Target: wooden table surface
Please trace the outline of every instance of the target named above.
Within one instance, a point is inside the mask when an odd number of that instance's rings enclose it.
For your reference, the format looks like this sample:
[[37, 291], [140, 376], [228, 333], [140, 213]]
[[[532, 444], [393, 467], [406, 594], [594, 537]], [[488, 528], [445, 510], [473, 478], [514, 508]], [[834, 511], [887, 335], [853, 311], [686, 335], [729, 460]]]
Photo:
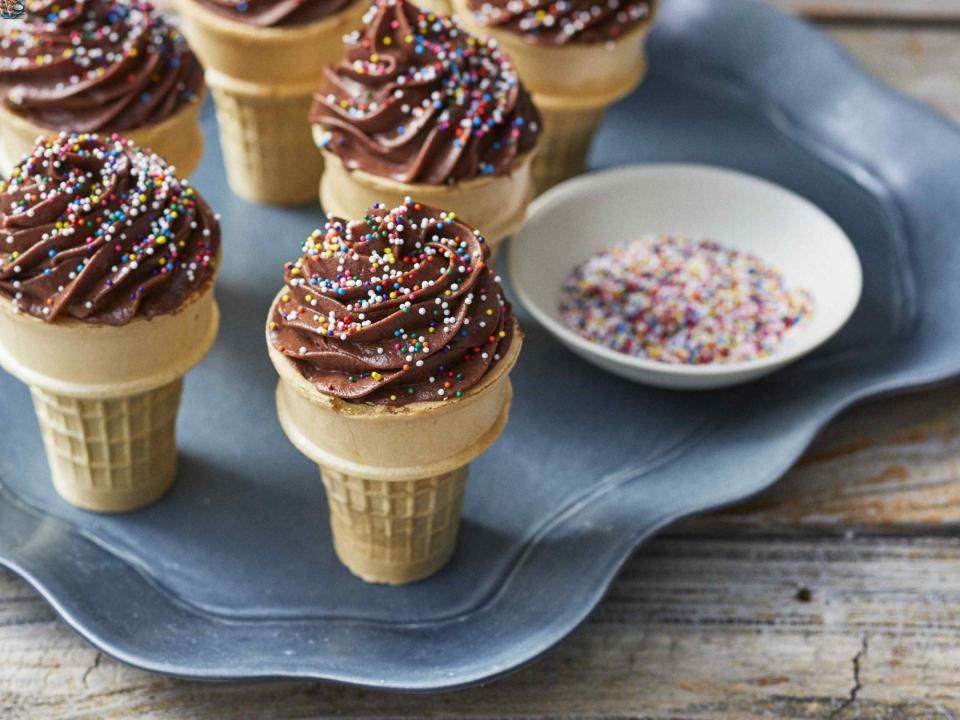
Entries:
[[[859, 407], [832, 423], [789, 476], [760, 498], [730, 510], [688, 521], [667, 531], [636, 553], [590, 620], [540, 662], [490, 686], [437, 696], [403, 696], [310, 683], [207, 684], [173, 680], [130, 669], [100, 654], [66, 628], [26, 583], [0, 570], [0, 718], [95, 717], [396, 717], [400, 716], [682, 718], [952, 718], [960, 715], [960, 422], [960, 382], [933, 390]], [[960, 121], [960, 0], [776, 0], [779, 5], [811, 16], [877, 75]]]

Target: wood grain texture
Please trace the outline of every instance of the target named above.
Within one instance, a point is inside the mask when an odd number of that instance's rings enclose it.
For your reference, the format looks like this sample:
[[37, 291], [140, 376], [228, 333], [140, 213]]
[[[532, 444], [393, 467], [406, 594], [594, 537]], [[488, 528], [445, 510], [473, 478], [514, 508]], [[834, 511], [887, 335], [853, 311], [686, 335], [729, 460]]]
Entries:
[[[311, 683], [202, 684], [173, 680], [133, 670], [102, 656], [64, 627], [27, 584], [0, 570], [0, 719], [85, 718], [530, 717], [682, 718], [720, 720], [747, 718], [960, 718], [960, 541], [955, 538], [960, 516], [960, 382], [904, 398], [884, 400], [851, 411], [830, 426], [799, 465], [773, 489], [744, 505], [678, 525], [633, 558], [590, 621], [540, 662], [492, 686], [437, 696], [398, 696]], [[830, 25], [828, 30], [874, 73], [960, 120], [960, 27]], [[857, 11], [877, 18], [883, 7], [890, 17], [957, 10], [960, 0], [839, 0], [832, 2], [777, 0], [798, 10], [837, 17]]]
[[11, 577], [0, 573], [0, 630], [4, 652], [0, 653], [0, 703], [4, 718], [115, 717], [160, 718], [199, 717], [233, 718], [368, 717], [616, 717], [733, 719], [754, 716], [809, 718], [899, 717], [947, 717], [960, 711], [960, 649], [955, 641], [960, 603], [960, 539], [857, 538], [753, 540], [660, 539], [634, 557], [592, 619], [544, 660], [490, 687], [432, 696], [403, 696], [310, 683], [201, 684], [167, 679], [130, 669], [102, 656], [66, 632], [42, 602]]
[[772, 0], [773, 4], [790, 11], [821, 21], [835, 21], [874, 20], [906, 22], [960, 22], [960, 0]]
[[916, 528], [928, 533], [953, 533], [960, 524], [960, 383], [953, 383], [909, 396], [870, 403], [842, 415], [819, 437], [798, 464], [774, 487], [755, 498], [729, 510], [690, 520], [668, 531], [677, 534], [702, 534], [734, 529], [781, 533], [793, 531], [820, 533], [855, 532], [863, 530], [873, 533], [901, 533]]

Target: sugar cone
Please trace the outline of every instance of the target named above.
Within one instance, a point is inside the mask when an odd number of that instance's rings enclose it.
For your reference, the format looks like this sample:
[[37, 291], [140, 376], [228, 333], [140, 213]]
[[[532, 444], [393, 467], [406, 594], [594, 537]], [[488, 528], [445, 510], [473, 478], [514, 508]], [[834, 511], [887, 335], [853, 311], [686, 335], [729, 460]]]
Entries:
[[214, 97], [228, 182], [234, 193], [250, 201], [280, 205], [304, 202], [314, 197], [316, 185], [323, 169], [323, 163], [312, 142], [306, 120], [312, 100], [312, 85], [268, 85], [240, 82], [211, 70], [207, 70], [207, 81]]
[[70, 503], [79, 507], [104, 512], [124, 511], [150, 504], [167, 492], [176, 474], [175, 425], [183, 383], [178, 380], [161, 388], [136, 395], [116, 398], [80, 398], [50, 393], [36, 386], [31, 390], [54, 484], [59, 494]]
[[[510, 174], [476, 178], [448, 185], [408, 184], [376, 176], [360, 170], [349, 171], [336, 155], [323, 149], [324, 171], [320, 186], [320, 201], [326, 215], [347, 218], [363, 217], [373, 203], [380, 202], [392, 207], [402, 205], [405, 197], [412, 197], [425, 204], [454, 211], [468, 225], [479, 228], [492, 249], [521, 226], [533, 192], [531, 173], [533, 153], [529, 153], [517, 160]], [[318, 137], [322, 132], [321, 126], [314, 126], [315, 133]]]
[[138, 319], [119, 327], [89, 324], [68, 318], [49, 323], [16, 311], [9, 302], [0, 303], [0, 366], [30, 386], [55, 488], [65, 500], [76, 506], [100, 512], [121, 512], [147, 505], [162, 496], [173, 482], [176, 467], [175, 424], [184, 374], [204, 357], [216, 338], [219, 315], [211, 285], [177, 312], [148, 320]]
[[588, 105], [580, 106], [570, 103], [547, 104], [542, 96], [538, 101], [543, 125], [543, 131], [539, 140], [540, 145], [533, 169], [533, 184], [538, 194], [563, 181], [581, 174], [586, 171], [586, 158], [594, 135], [602, 120], [606, 105]]
[[[199, 164], [203, 151], [203, 138], [200, 126], [199, 115], [205, 93], [168, 118], [156, 124], [124, 131], [119, 133], [144, 149], [151, 149], [176, 168], [178, 176], [186, 177], [192, 174]], [[6, 175], [23, 158], [32, 152], [38, 137], [54, 137], [62, 130], [42, 127], [27, 120], [0, 104], [0, 170]], [[110, 131], [102, 131], [101, 135], [108, 135]], [[72, 128], [61, 128], [69, 132]]]
[[304, 202], [314, 197], [322, 170], [322, 162], [313, 145], [308, 117], [313, 93], [320, 84], [325, 67], [339, 59], [342, 47], [342, 36], [359, 25], [367, 5], [357, 1], [338, 14], [307, 25], [275, 28], [251, 26], [224, 18], [208, 10], [194, 0], [179, 0], [177, 4], [188, 41], [206, 69], [206, 78], [216, 105], [222, 151], [226, 165], [228, 182], [235, 194], [255, 202], [286, 204]]
[[645, 41], [653, 20], [648, 20], [613, 43], [574, 43], [556, 46], [526, 42], [521, 35], [508, 30], [488, 27], [477, 22], [465, 0], [451, 0], [453, 11], [471, 33], [494, 37], [517, 67], [521, 80], [530, 92], [543, 118], [543, 127], [533, 171], [536, 192], [540, 193], [561, 181], [584, 171], [590, 142], [607, 106], [630, 93], [641, 81], [646, 72]]
[[335, 550], [342, 562], [356, 575], [368, 582], [398, 585], [415, 581], [432, 575], [447, 563], [455, 548], [468, 470], [466, 466], [445, 474], [405, 481], [368, 479], [339, 472], [329, 467], [321, 467], [321, 477], [326, 490]]
[[268, 340], [269, 354], [280, 376], [277, 392], [278, 417], [288, 438], [305, 456], [318, 463], [326, 490], [336, 553], [349, 570], [367, 582], [401, 585], [428, 577], [444, 566], [454, 552], [469, 462], [489, 448], [501, 433], [507, 421], [512, 395], [508, 374], [519, 354], [522, 337], [518, 327], [508, 353], [478, 385], [457, 399], [443, 402], [421, 402], [399, 407], [345, 402], [319, 393]]

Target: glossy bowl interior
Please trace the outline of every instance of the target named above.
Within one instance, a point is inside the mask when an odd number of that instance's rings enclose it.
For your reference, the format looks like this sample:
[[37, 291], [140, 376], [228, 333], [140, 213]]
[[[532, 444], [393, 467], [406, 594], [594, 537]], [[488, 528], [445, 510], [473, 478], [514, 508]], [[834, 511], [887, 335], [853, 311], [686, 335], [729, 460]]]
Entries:
[[[840, 227], [813, 203], [775, 184], [743, 173], [715, 167], [686, 164], [653, 164], [624, 167], [582, 176], [551, 189], [532, 203], [526, 224], [510, 243], [508, 272], [515, 291], [530, 313], [570, 349], [599, 367], [631, 380], [670, 389], [710, 389], [743, 383], [771, 373], [809, 353], [832, 337], [844, 324], [856, 308], [862, 289], [862, 268], [852, 244]], [[666, 234], [683, 235], [698, 239], [710, 239], [739, 250], [753, 253], [782, 273], [788, 286], [806, 289], [813, 296], [814, 315], [788, 333], [782, 343], [770, 356], [746, 362], [679, 365], [637, 358], [602, 347], [579, 336], [561, 321], [558, 308], [564, 283], [573, 268], [600, 250], [645, 236]]]

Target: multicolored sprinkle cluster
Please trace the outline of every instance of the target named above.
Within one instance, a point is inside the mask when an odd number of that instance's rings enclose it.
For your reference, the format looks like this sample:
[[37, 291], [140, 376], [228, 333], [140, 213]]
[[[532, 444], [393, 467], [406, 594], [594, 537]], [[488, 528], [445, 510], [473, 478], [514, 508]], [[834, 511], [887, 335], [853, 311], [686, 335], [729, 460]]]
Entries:
[[513, 160], [533, 147], [539, 128], [539, 117], [520, 81], [515, 66], [493, 40], [471, 36], [453, 19], [428, 13], [403, 0], [376, 0], [364, 18], [365, 28], [345, 36], [346, 58], [331, 70], [317, 98], [310, 119], [326, 129], [320, 144], [340, 156], [350, 170], [358, 168], [406, 182], [441, 184], [448, 181], [511, 171]]
[[348, 400], [397, 405], [417, 401], [436, 401], [458, 398], [476, 384], [512, 343], [514, 316], [488, 263], [489, 252], [481, 237], [452, 214], [409, 200], [393, 210], [376, 203], [362, 221], [350, 222], [334, 219], [310, 235], [302, 245], [302, 256], [285, 267], [286, 288], [274, 307], [269, 327], [273, 348], [289, 357], [320, 392]]
[[63, 313], [82, 320], [118, 326], [138, 315], [147, 317], [175, 310], [212, 276], [220, 238], [219, 221], [187, 181], [176, 178], [163, 160], [116, 135], [106, 139], [95, 135], [63, 133], [39, 146], [11, 172], [9, 180], [0, 182], [0, 296], [7, 296], [17, 309], [51, 322]]
[[715, 242], [666, 236], [638, 240], [598, 253], [574, 270], [565, 287], [560, 309], [562, 320], [587, 340], [628, 355], [674, 364], [697, 364], [743, 362], [767, 356], [783, 341], [786, 333], [813, 314], [812, 299], [806, 291], [787, 289], [781, 275], [755, 256], [724, 247]]
[[607, 0], [600, 2], [593, 0], [468, 0], [468, 4], [481, 24], [494, 27], [503, 27], [524, 35], [527, 40], [549, 44], [563, 44], [571, 42], [614, 42], [628, 30], [652, 19], [655, 7], [655, 0]]

